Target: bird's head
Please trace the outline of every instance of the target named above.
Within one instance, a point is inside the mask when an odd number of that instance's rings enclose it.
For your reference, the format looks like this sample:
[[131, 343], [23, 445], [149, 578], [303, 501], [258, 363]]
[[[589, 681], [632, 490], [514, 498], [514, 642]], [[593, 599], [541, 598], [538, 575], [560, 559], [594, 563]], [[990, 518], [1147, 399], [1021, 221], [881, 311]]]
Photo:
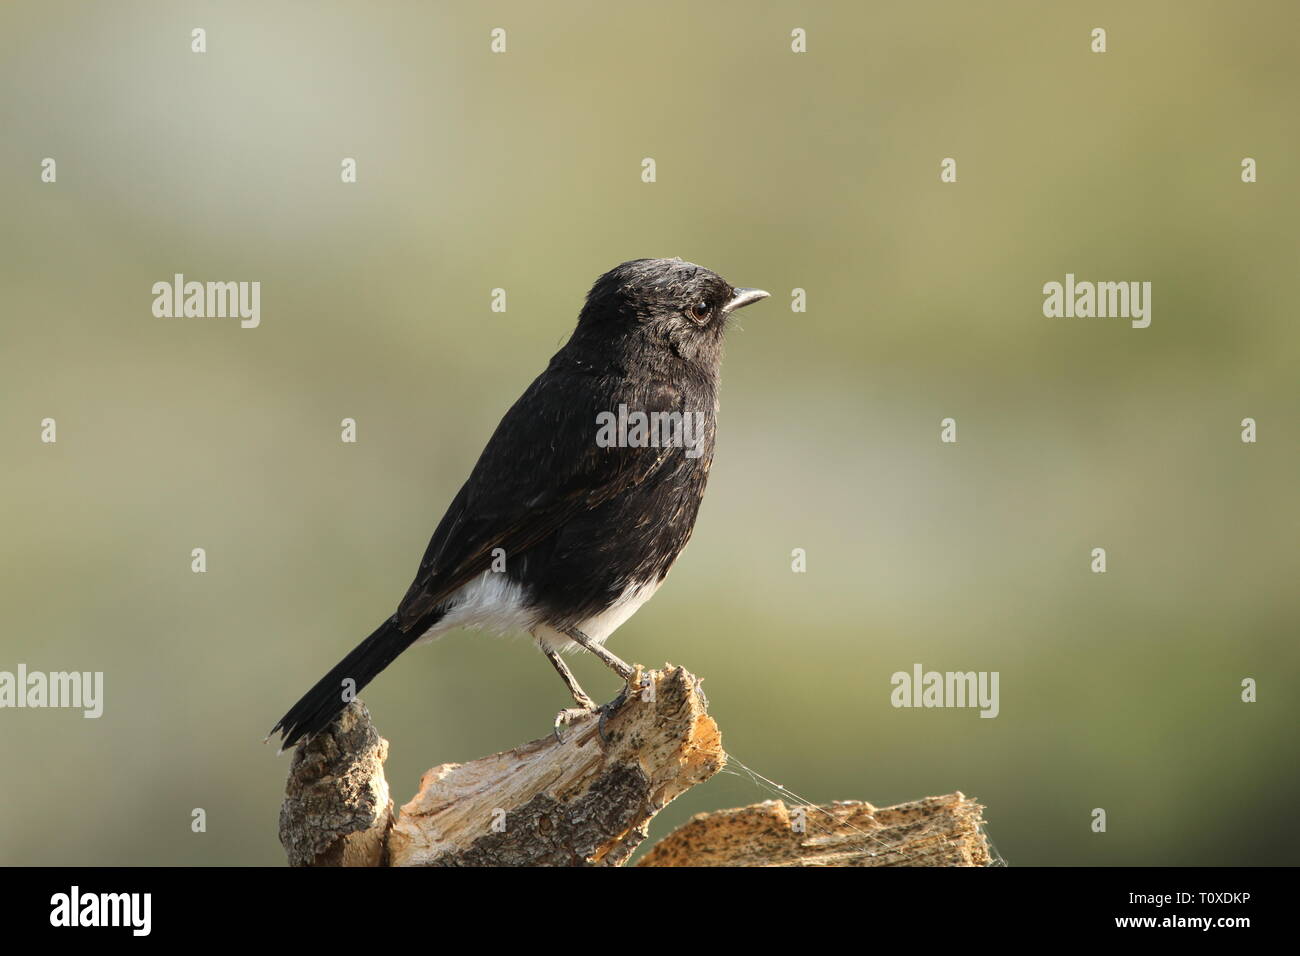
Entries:
[[760, 289], [736, 288], [714, 272], [692, 263], [676, 259], [641, 259], [625, 262], [596, 279], [578, 320], [578, 336], [611, 342], [638, 343], [663, 347], [685, 361], [714, 368], [720, 362], [722, 339], [729, 318], [734, 311], [769, 296]]

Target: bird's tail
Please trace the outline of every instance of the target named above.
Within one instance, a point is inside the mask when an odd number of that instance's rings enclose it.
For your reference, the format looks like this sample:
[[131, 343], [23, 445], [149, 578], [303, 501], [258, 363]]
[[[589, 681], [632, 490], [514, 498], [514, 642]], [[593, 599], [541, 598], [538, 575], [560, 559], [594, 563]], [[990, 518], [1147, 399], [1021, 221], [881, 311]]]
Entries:
[[[280, 720], [270, 733], [281, 732], [283, 740], [281, 750], [286, 749], [327, 727], [358, 691], [364, 687], [417, 639], [427, 628], [418, 627], [405, 631], [400, 628], [395, 616], [388, 619], [313, 686]], [[344, 681], [350, 678], [353, 683], [345, 688]], [[345, 690], [351, 692], [345, 700]]]

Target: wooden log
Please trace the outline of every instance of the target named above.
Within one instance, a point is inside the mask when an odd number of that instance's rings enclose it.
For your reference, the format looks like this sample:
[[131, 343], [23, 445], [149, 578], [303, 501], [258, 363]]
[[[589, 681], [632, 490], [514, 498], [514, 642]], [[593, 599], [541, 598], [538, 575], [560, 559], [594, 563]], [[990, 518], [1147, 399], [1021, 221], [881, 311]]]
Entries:
[[621, 865], [646, 837], [649, 820], [676, 796], [720, 770], [725, 760], [718, 728], [706, 711], [695, 676], [667, 664], [664, 671], [649, 672], [644, 694], [632, 695], [606, 720], [603, 740], [597, 716], [587, 716], [563, 730], [563, 742], [552, 735], [468, 764], [446, 764], [425, 772], [417, 795], [404, 806], [390, 838], [391, 865]]
[[363, 703], [354, 700], [327, 729], [295, 750], [280, 814], [279, 837], [292, 866], [379, 866], [385, 864], [387, 833], [392, 825], [392, 804], [382, 766], [388, 755], [388, 742], [379, 736]]
[[[561, 732], [467, 764], [443, 764], [424, 773], [418, 792], [395, 816], [383, 770], [389, 744], [376, 731], [362, 702], [353, 701], [328, 729], [296, 748], [280, 816], [280, 837], [292, 866], [612, 866], [624, 864], [646, 837], [649, 822], [670, 800], [721, 770], [727, 757], [696, 677], [669, 664], [662, 671], [638, 672], [602, 727], [599, 717], [585, 714]], [[979, 866], [991, 863], [979, 804], [956, 792], [881, 809], [860, 801], [789, 807], [780, 800], [698, 815], [659, 842], [639, 863], [644, 866]]]
[[667, 664], [662, 671], [640, 672], [602, 729], [597, 715], [584, 715], [562, 730], [562, 740], [552, 734], [507, 751], [464, 764], [443, 764], [424, 773], [419, 791], [392, 824], [378, 804], [388, 796], [381, 765], [388, 752], [360, 701], [353, 701], [337, 721], [295, 753], [281, 816], [281, 840], [293, 865], [489, 866], [494, 865], [622, 865], [645, 838], [649, 821], [676, 796], [720, 770], [725, 761], [718, 728], [708, 715], [697, 677]]
[[991, 860], [979, 804], [958, 792], [883, 808], [859, 801], [841, 801], [819, 806], [787, 806], [781, 799], [740, 808], [699, 814], [657, 843], [637, 865], [651, 866], [988, 866]]

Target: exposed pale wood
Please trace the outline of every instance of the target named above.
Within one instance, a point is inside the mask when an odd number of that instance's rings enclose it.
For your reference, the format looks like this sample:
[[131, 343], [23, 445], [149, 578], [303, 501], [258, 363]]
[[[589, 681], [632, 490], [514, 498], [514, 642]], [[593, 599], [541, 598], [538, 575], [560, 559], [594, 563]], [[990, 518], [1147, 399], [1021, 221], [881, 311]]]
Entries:
[[446, 764], [425, 773], [418, 794], [403, 807], [390, 839], [391, 865], [619, 865], [645, 840], [648, 821], [679, 793], [717, 773], [725, 761], [717, 726], [706, 712], [696, 678], [680, 668], [649, 672], [654, 700], [632, 695], [606, 722], [604, 742], [595, 716], [583, 717], [563, 730], [563, 743], [551, 735], [508, 751], [462, 765]]
[[858, 801], [845, 801], [819, 806], [789, 808], [780, 800], [697, 815], [656, 844], [638, 865], [645, 866], [988, 866], [991, 861], [987, 842], [982, 830], [981, 806], [959, 792], [884, 808]]

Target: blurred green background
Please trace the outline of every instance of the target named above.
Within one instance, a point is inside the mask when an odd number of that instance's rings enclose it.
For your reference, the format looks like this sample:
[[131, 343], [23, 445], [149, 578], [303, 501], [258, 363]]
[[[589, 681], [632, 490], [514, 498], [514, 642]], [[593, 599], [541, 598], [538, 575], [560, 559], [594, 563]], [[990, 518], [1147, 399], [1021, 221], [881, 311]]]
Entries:
[[[0, 282], [0, 433], [3, 437], [0, 670], [104, 670], [106, 712], [0, 710], [0, 864], [281, 864], [275, 826], [288, 760], [260, 741], [282, 712], [396, 606], [431, 532], [500, 416], [566, 338], [590, 281], [626, 258], [678, 255], [775, 294], [730, 334], [716, 462], [695, 537], [663, 591], [613, 638], [618, 655], [655, 666], [669, 659], [703, 675], [729, 751], [806, 798], [894, 802], [959, 789], [985, 803], [990, 836], [1010, 864], [1274, 864], [1294, 862], [1298, 842], [1283, 820], [1297, 802], [1298, 415], [1296, 294], [1300, 65], [1291, 3], [655, 3], [7, 3], [0, 7]], [[392, 748], [387, 776], [400, 805], [430, 765], [479, 757], [546, 733], [565, 691], [530, 643], [464, 632], [410, 652], [362, 694]], [[918, 662], [928, 669], [1000, 671], [1002, 714], [891, 708], [889, 676]], [[190, 279], [262, 282], [261, 328], [226, 320], [153, 318], [151, 285], [181, 271]], [[1153, 282], [1153, 323], [1043, 317], [1041, 287], [1065, 276]], [[724, 774], [688, 793], [654, 822], [652, 840], [699, 811], [756, 802], [770, 796], [743, 775]], [[615, 680], [589, 657], [574, 664], [587, 689], [607, 700]], [[1259, 680], [1259, 703], [1239, 702], [1242, 677]], [[1089, 572], [1091, 548], [1108, 549], [1109, 573]], [[359, 421], [359, 443], [339, 442], [341, 418]], [[340, 183], [342, 157], [358, 159], [359, 183]], [[43, 417], [58, 419], [58, 444], [39, 443]], [[1088, 51], [1094, 26], [1107, 28], [1109, 53]], [[508, 53], [489, 53], [491, 28], [507, 29]], [[1259, 161], [1259, 183], [1239, 181], [1244, 156]], [[207, 29], [208, 53], [190, 53], [191, 28]], [[958, 420], [958, 444], [938, 441], [945, 416]], [[1258, 445], [1238, 438], [1245, 416], [1259, 421]], [[957, 159], [958, 183], [939, 182], [940, 160]], [[792, 28], [807, 29], [808, 53], [790, 53]], [[42, 158], [57, 159], [58, 183], [40, 183]], [[193, 547], [207, 548], [208, 573], [190, 572]], [[1092, 808], [1108, 810], [1108, 833], [1090, 832]], [[508, 312], [489, 311], [492, 288], [507, 288]], [[792, 288], [807, 289], [807, 313], [790, 312]], [[807, 549], [808, 573], [790, 572], [794, 547]], [[639, 181], [645, 156], [657, 160], [657, 183]], [[207, 810], [208, 832], [190, 832], [194, 807]]]

